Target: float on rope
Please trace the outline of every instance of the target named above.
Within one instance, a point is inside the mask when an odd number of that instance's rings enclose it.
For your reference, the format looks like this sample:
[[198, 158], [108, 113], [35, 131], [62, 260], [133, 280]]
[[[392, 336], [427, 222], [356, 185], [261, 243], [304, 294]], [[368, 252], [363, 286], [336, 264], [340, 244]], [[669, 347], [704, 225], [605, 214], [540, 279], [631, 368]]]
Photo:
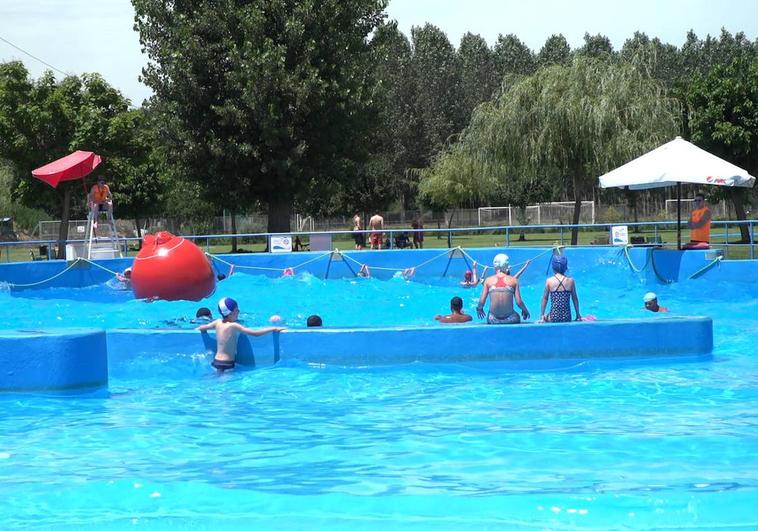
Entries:
[[154, 298], [166, 300], [191, 300], [195, 301], [205, 298], [215, 290], [216, 279], [211, 265], [204, 252], [192, 242], [164, 231], [144, 236], [142, 248], [136, 257], [132, 269], [131, 280], [135, 298]]

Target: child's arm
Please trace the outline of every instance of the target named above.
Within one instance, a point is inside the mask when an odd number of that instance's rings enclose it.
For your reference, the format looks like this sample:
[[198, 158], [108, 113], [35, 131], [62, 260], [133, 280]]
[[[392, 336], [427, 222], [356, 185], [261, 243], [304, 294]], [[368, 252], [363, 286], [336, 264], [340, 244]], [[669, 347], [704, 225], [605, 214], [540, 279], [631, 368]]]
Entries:
[[545, 286], [541, 300], [540, 313], [540, 320], [543, 321], [545, 320], [545, 313], [549, 296], [549, 284], [546, 280]]
[[578, 321], [581, 320], [581, 316], [579, 306], [579, 301], [577, 292], [576, 288], [576, 284], [574, 281], [573, 285], [572, 294], [571, 293], [573, 303], [575, 310], [576, 315], [574, 319]]
[[245, 327], [241, 325], [237, 325], [239, 331], [245, 334], [258, 337], [272, 332], [279, 332], [285, 330], [285, 327], [269, 327], [258, 329], [253, 329]]
[[216, 328], [217, 322], [220, 320], [214, 320], [212, 322], [198, 326], [195, 330], [203, 332], [212, 329]]

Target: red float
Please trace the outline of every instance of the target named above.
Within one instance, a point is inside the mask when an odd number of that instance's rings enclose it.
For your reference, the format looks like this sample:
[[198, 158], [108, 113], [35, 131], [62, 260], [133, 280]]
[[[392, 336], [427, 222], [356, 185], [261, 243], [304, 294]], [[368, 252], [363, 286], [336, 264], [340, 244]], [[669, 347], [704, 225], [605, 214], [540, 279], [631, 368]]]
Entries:
[[143, 240], [143, 245], [133, 264], [131, 280], [134, 293], [136, 298], [156, 298], [166, 300], [191, 300], [195, 301], [205, 298], [215, 290], [215, 276], [210, 263], [202, 250], [190, 241], [165, 231], [150, 235], [146, 235]]

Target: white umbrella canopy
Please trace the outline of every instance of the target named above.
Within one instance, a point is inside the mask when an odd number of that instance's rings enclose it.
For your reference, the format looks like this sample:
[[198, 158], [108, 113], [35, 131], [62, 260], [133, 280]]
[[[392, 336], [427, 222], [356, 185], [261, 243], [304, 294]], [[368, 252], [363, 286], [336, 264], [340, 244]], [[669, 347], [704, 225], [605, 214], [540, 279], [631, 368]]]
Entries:
[[756, 179], [746, 171], [684, 140], [680, 136], [675, 139], [607, 173], [599, 178], [601, 188], [626, 187], [633, 189], [642, 189], [671, 186], [681, 183], [728, 186], [752, 187]]
[[677, 248], [681, 248], [681, 183], [738, 187], [752, 187], [756, 179], [745, 170], [722, 159], [679, 137], [599, 177], [601, 188], [622, 187], [637, 190], [678, 185], [677, 202]]

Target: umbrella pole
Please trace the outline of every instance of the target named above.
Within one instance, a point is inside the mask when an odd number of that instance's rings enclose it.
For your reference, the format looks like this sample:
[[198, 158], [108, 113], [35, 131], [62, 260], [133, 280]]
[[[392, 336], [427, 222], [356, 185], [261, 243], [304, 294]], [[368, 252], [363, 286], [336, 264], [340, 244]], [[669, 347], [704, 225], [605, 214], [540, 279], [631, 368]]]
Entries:
[[677, 249], [681, 251], [681, 191], [682, 185], [680, 181], [677, 184]]

